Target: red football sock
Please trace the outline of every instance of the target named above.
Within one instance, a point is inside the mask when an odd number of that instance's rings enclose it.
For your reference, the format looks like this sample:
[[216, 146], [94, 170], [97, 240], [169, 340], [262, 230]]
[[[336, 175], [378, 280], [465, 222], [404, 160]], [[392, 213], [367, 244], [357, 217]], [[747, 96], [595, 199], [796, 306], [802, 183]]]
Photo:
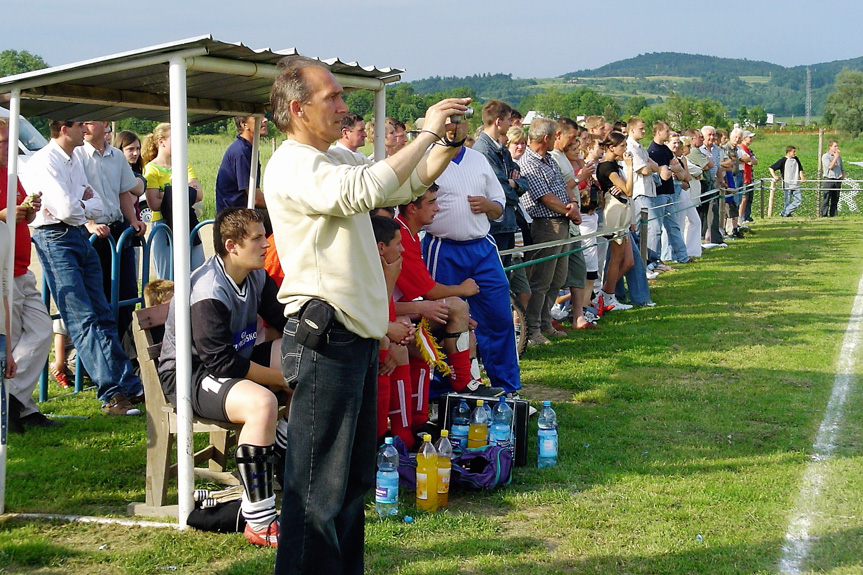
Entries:
[[412, 412], [410, 408], [412, 388], [411, 379], [411, 368], [409, 364], [397, 366], [391, 376], [389, 403], [389, 410], [390, 428], [393, 435], [401, 438], [409, 449], [414, 445], [415, 439], [411, 431]]
[[411, 427], [414, 431], [428, 421], [428, 401], [431, 369], [426, 361], [419, 357], [410, 357], [410, 367], [412, 387], [412, 392], [410, 404], [410, 408], [412, 413], [411, 420]]
[[470, 349], [459, 352], [447, 353], [447, 359], [452, 371], [449, 376], [452, 389], [457, 392], [464, 390], [471, 379], [470, 366], [471, 368]]

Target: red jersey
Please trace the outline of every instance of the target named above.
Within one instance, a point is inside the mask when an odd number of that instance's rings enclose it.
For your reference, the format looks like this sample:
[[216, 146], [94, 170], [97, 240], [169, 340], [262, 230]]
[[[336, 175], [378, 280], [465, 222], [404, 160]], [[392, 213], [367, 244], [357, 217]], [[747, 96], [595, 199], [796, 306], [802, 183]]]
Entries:
[[422, 256], [420, 242], [412, 233], [399, 215], [395, 219], [401, 226], [402, 245], [404, 249], [402, 256], [402, 269], [395, 286], [400, 294], [394, 294], [398, 301], [411, 301], [428, 293], [436, 284], [435, 280], [431, 278]]
[[[14, 277], [20, 276], [26, 273], [29, 267], [31, 260], [31, 250], [29, 229], [26, 220], [16, 223], [16, 229], [14, 263]], [[7, 204], [7, 191], [8, 183], [7, 178], [8, 174], [6, 169], [0, 175], [0, 209], [5, 209]], [[18, 184], [17, 205], [19, 205], [26, 199], [27, 195], [19, 179]], [[14, 221], [14, 215], [13, 218], [6, 218]]]

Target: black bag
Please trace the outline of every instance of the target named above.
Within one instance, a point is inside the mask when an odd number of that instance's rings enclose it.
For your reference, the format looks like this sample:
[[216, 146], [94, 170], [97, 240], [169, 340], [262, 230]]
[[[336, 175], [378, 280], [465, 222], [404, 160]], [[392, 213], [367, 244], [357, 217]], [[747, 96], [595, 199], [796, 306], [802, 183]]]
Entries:
[[195, 508], [190, 514], [187, 521], [188, 525], [203, 531], [226, 533], [244, 532], [246, 522], [241, 511], [241, 499], [236, 499], [208, 508], [202, 508], [199, 502], [195, 504]]
[[[172, 187], [169, 183], [164, 189], [161, 207], [161, 211], [162, 217], [166, 224], [173, 230], [173, 222]], [[192, 205], [196, 202], [197, 190], [189, 186], [189, 228], [190, 232], [198, 225], [199, 221]], [[202, 241], [199, 236], [199, 234], [195, 234], [193, 241], [193, 245], [201, 245]]]
[[298, 325], [295, 337], [297, 343], [313, 350], [319, 350], [327, 340], [328, 335], [335, 321], [335, 309], [325, 301], [314, 297], [304, 304], [298, 315]]

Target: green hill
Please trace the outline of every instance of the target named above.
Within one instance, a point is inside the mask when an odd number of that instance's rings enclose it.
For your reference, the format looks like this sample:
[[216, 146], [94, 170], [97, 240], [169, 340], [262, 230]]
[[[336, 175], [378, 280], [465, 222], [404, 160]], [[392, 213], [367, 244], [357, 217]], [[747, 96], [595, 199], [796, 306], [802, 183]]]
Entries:
[[[644, 98], [649, 104], [660, 103], [672, 92], [697, 98], [709, 98], [719, 101], [731, 112], [742, 106], [750, 108], [759, 105], [767, 111], [783, 117], [802, 117], [805, 113], [806, 87], [806, 66], [785, 67], [767, 62], [671, 52], [645, 54], [611, 63], [595, 69], [570, 72], [553, 79], [517, 79], [508, 74], [485, 74], [466, 77], [433, 77], [409, 83], [417, 94], [430, 94], [468, 86], [483, 101], [492, 98], [500, 98], [520, 106], [527, 99], [551, 86], [565, 93], [580, 88], [588, 88], [615, 99], [623, 105], [634, 96]], [[822, 116], [827, 96], [833, 89], [835, 77], [843, 68], [863, 70], [863, 57], [809, 65], [812, 75], [812, 112], [814, 116]]]

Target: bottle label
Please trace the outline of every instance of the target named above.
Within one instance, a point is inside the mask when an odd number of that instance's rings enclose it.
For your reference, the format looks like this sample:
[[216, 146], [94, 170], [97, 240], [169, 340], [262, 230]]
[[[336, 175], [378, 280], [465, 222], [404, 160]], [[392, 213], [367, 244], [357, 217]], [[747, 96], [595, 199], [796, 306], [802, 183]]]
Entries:
[[439, 494], [448, 493], [451, 474], [451, 467], [442, 467], [437, 469], [437, 475], [438, 479], [437, 488]]
[[375, 490], [375, 498], [378, 503], [393, 504], [397, 502], [397, 498], [398, 488], [394, 489], [390, 487], [378, 485]]
[[554, 431], [540, 435], [539, 442], [539, 457], [556, 457], [558, 453], [558, 440], [557, 435]]
[[424, 500], [428, 500], [428, 488], [427, 473], [421, 473], [418, 471], [416, 475], [417, 488], [416, 489], [416, 495], [417, 499]]

